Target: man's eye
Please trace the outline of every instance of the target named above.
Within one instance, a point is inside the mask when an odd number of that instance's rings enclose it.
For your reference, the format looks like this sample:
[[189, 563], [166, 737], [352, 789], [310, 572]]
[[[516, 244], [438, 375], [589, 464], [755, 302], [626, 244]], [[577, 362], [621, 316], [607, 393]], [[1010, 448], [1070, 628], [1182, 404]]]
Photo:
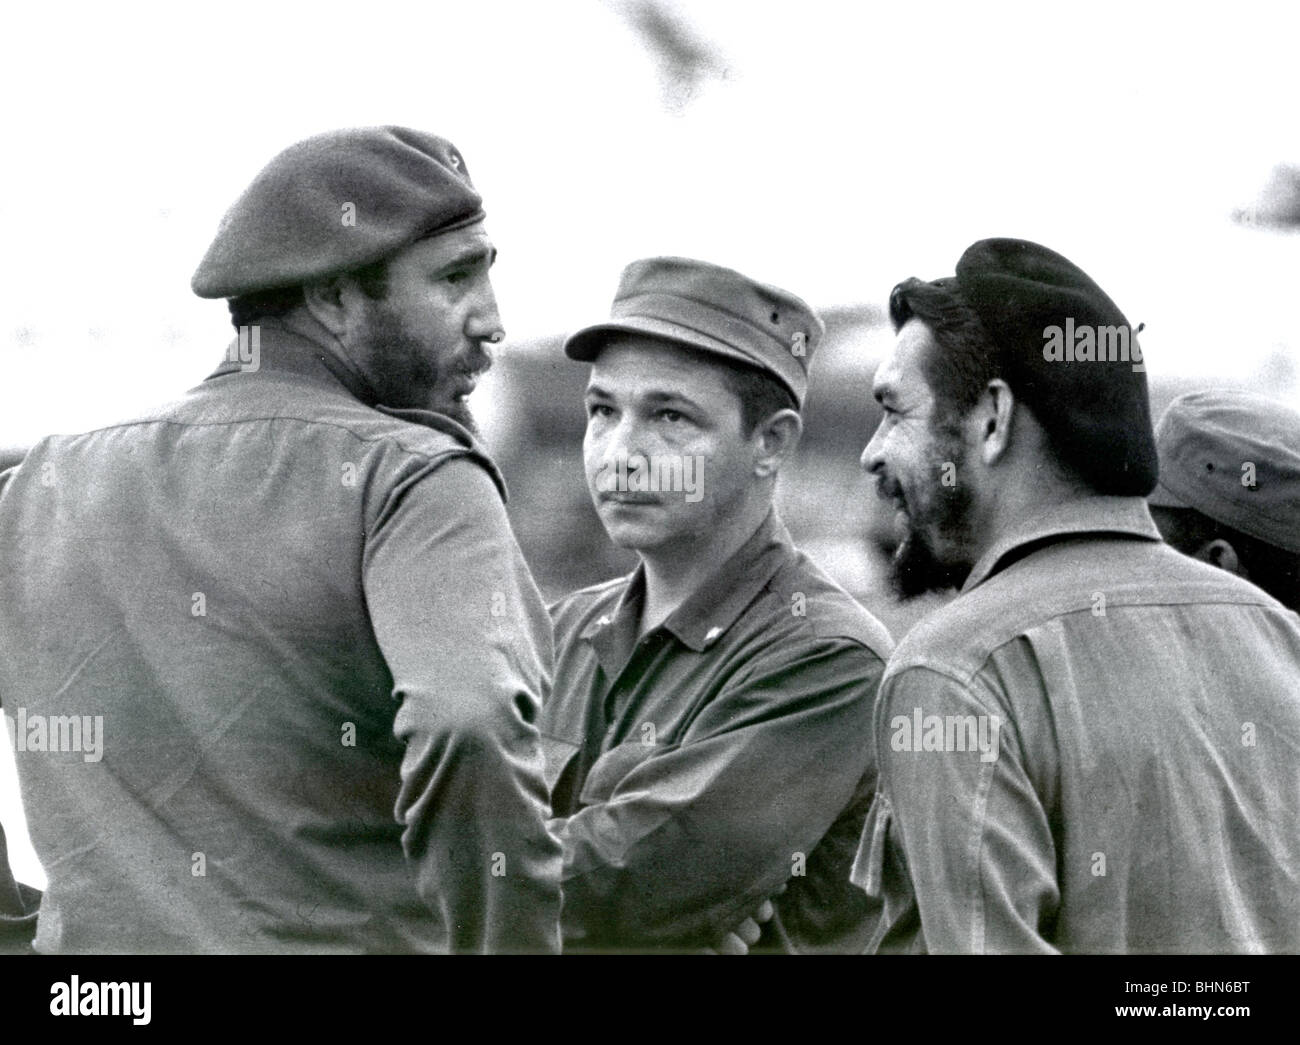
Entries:
[[608, 405], [596, 403], [588, 405], [588, 416], [593, 417], [607, 417], [612, 411]]
[[444, 277], [444, 281], [453, 285], [457, 285], [463, 282], [469, 278], [469, 273], [463, 270], [459, 270], [448, 274]]
[[686, 420], [685, 415], [678, 411], [671, 409], [664, 409], [659, 412], [659, 416], [664, 420], [670, 423], [675, 423]]

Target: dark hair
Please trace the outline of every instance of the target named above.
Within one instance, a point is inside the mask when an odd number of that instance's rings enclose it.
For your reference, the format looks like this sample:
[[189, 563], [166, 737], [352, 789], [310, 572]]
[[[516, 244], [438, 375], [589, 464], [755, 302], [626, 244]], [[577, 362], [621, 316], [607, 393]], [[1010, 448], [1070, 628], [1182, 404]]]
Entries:
[[798, 412], [798, 405], [792, 392], [770, 373], [758, 367], [710, 354], [707, 359], [725, 373], [727, 384], [740, 400], [742, 432], [748, 436], [761, 423], [780, 410], [789, 409]]
[[294, 286], [251, 293], [228, 299], [228, 307], [230, 312], [232, 325], [237, 329], [254, 323], [260, 319], [282, 316], [303, 302], [302, 286]]
[[1167, 543], [1185, 554], [1193, 555], [1208, 542], [1223, 540], [1231, 545], [1248, 580], [1291, 609], [1300, 611], [1300, 556], [1223, 524], [1192, 508], [1176, 508], [1153, 505], [1152, 512]]
[[939, 351], [927, 353], [922, 365], [925, 377], [935, 398], [934, 427], [952, 435], [958, 422], [978, 401], [989, 381], [999, 376], [1002, 368], [999, 350], [988, 334], [975, 311], [942, 281], [928, 282], [911, 278], [897, 285], [891, 293], [889, 304], [890, 318], [896, 333], [909, 319], [918, 318], [930, 329]]
[[[229, 299], [228, 304], [232, 324], [236, 329], [253, 323], [260, 319], [283, 316], [304, 302], [303, 287], [294, 286], [255, 292]], [[355, 278], [362, 293], [368, 298], [379, 301], [386, 297], [389, 289], [387, 259], [385, 258], [346, 273]]]
[[[919, 319], [930, 329], [938, 350], [926, 353], [922, 363], [923, 373], [936, 401], [931, 428], [950, 439], [958, 434], [960, 421], [973, 408], [991, 380], [1004, 376], [1005, 360], [1002, 350], [991, 338], [976, 312], [957, 294], [952, 278], [927, 282], [912, 277], [895, 286], [889, 300], [889, 315], [896, 333], [909, 319]], [[1071, 462], [1044, 425], [1049, 465], [1062, 482], [1086, 487], [1096, 493], [1106, 492], [1096, 488]], [[1017, 397], [1019, 402], [1042, 422], [1023, 397]]]

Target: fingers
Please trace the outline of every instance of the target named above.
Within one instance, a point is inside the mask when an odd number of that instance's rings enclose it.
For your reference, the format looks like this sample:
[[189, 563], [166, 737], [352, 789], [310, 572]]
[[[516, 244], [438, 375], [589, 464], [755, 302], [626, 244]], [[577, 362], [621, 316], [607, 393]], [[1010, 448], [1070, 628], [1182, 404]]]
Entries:
[[[705, 948], [702, 953], [711, 953], [737, 955], [748, 954], [749, 948], [758, 942], [762, 933], [761, 926], [773, 918], [775, 911], [772, 900], [764, 900], [752, 916], [745, 919], [733, 930], [725, 935], [713, 948]], [[773, 895], [779, 895], [786, 890], [784, 885]]]
[[761, 927], [751, 918], [746, 918], [733, 932], [741, 938], [747, 946], [746, 950], [758, 941], [761, 935]]
[[748, 945], [734, 932], [730, 932], [720, 941], [716, 948], [717, 953], [731, 955], [744, 955], [748, 953]]

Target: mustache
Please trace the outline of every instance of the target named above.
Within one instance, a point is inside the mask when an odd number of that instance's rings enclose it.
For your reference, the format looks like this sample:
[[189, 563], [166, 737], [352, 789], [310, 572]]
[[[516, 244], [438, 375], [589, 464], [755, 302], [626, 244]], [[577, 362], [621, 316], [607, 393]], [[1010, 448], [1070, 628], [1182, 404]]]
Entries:
[[886, 501], [892, 501], [905, 506], [906, 500], [901, 483], [896, 479], [883, 472], [876, 475], [876, 490], [877, 496]]
[[450, 373], [454, 376], [476, 378], [491, 369], [494, 364], [494, 359], [482, 342], [475, 344], [475, 349], [465, 358], [457, 361]]

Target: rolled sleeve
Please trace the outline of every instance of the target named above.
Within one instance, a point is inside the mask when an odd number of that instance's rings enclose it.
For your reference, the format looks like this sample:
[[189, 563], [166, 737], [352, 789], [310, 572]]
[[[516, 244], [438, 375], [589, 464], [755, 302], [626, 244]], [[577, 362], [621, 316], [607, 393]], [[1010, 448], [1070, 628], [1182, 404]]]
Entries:
[[397, 708], [393, 733], [404, 746], [395, 814], [420, 895], [444, 920], [454, 952], [558, 951], [560, 848], [544, 823], [549, 812], [535, 719], [549, 687], [552, 659], [549, 619], [512, 535], [499, 495], [483, 469], [467, 459], [455, 459], [414, 475], [393, 496], [367, 546], [364, 567], [365, 592], [377, 642], [391, 671]]

